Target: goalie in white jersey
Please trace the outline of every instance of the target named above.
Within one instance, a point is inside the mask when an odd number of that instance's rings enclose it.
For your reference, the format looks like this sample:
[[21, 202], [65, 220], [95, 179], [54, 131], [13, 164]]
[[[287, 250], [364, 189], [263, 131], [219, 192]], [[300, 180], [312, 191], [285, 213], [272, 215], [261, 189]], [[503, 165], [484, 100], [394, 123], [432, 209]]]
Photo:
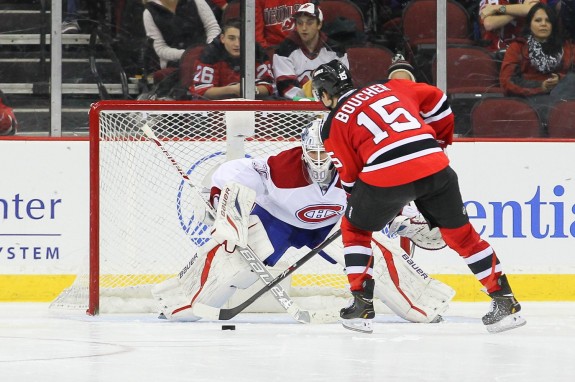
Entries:
[[[154, 297], [159, 301], [161, 313], [168, 319], [190, 321], [202, 318], [194, 308], [196, 302], [214, 307], [222, 307], [237, 289], [245, 289], [257, 281], [258, 277], [246, 261], [238, 252], [238, 248], [247, 247], [268, 267], [273, 267], [289, 248], [316, 247], [338, 227], [339, 220], [345, 210], [347, 196], [341, 187], [335, 167], [325, 152], [319, 135], [320, 119], [303, 130], [301, 147], [289, 149], [265, 159], [238, 159], [223, 163], [213, 174], [210, 203], [218, 207], [215, 224], [206, 203], [202, 199], [194, 202], [195, 217], [214, 225], [211, 239], [202, 246], [177, 276], [158, 285], [153, 290]], [[392, 240], [380, 233], [374, 237], [374, 251], [379, 252], [372, 276], [376, 279], [375, 295], [395, 313], [406, 320], [414, 322], [438, 322], [455, 293], [450, 287], [430, 277]], [[430, 243], [429, 249], [445, 245], [436, 232], [430, 232], [426, 224], [422, 224], [413, 213], [412, 218], [403, 216], [394, 219], [390, 229], [421, 243]], [[345, 266], [343, 255], [343, 244], [331, 245], [319, 253], [325, 260]], [[337, 308], [332, 316], [337, 317]]]

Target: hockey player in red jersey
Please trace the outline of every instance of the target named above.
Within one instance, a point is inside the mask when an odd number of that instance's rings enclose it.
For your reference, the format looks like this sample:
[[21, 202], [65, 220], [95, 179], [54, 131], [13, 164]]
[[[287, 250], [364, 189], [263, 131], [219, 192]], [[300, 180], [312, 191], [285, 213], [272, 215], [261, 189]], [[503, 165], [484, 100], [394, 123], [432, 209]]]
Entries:
[[469, 221], [460, 192], [456, 173], [449, 167], [449, 161], [442, 148], [452, 143], [454, 119], [445, 94], [435, 86], [403, 80], [387, 80], [358, 89], [354, 88], [349, 70], [335, 59], [317, 68], [312, 75], [312, 85], [315, 96], [330, 112], [322, 128], [321, 135], [323, 142], [339, 173], [343, 187], [349, 195], [346, 210], [341, 224], [347, 273], [354, 301], [340, 312], [344, 326], [350, 329], [370, 332], [374, 315], [372, 302], [374, 283], [372, 276], [373, 257], [370, 243], [373, 232], [380, 230], [397, 215], [404, 205], [412, 201], [431, 225], [439, 228], [446, 243], [462, 257], [492, 299], [491, 309], [482, 319], [489, 332], [498, 332], [518, 327], [527, 323], [520, 313], [521, 307], [515, 298], [497, 257], [490, 244], [482, 240]]
[[[208, 207], [200, 196], [193, 197], [194, 218], [212, 226], [212, 238], [197, 251], [176, 278], [169, 279], [154, 288], [153, 293], [160, 304], [161, 312], [167, 319], [193, 321], [211, 315], [197, 306], [221, 307], [238, 289], [245, 289], [257, 281], [258, 276], [243, 259], [237, 248], [249, 248], [266, 266], [273, 267], [289, 248], [315, 247], [321, 243], [334, 231], [345, 209], [346, 197], [333, 164], [324, 150], [319, 134], [321, 120], [316, 120], [303, 130], [302, 146], [286, 150], [267, 158], [245, 158], [228, 161], [219, 166], [211, 178], [210, 203], [218, 208], [214, 222]], [[382, 233], [377, 233], [372, 240], [377, 254], [375, 266], [378, 284], [373, 293], [390, 309], [405, 320], [422, 323], [438, 322], [455, 293], [452, 288], [434, 279], [421, 270], [397, 244]], [[319, 254], [328, 261], [344, 266], [343, 247], [334, 242]], [[331, 309], [328, 313], [308, 312], [312, 322], [325, 322], [338, 320], [337, 310]], [[401, 220], [400, 226], [396, 225], [399, 234], [414, 239], [420, 234], [421, 223], [409, 232], [409, 221]], [[236, 240], [235, 232], [245, 233], [244, 244], [237, 244], [242, 240]]]
[[[212, 99], [235, 98], [240, 96], [241, 63], [240, 50], [240, 36], [241, 22], [235, 18], [226, 22], [222, 29], [222, 34], [205, 48], [194, 66], [195, 70], [193, 82], [189, 89], [192, 95]], [[269, 58], [260, 46], [256, 45], [256, 76], [255, 81], [256, 95], [263, 97], [272, 94], [274, 81]]]

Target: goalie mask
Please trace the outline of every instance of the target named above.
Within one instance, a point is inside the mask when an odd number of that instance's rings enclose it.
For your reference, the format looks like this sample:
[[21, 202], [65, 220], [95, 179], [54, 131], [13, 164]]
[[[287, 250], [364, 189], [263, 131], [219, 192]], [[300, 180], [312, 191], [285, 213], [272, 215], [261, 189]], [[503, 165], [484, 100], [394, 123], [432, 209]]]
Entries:
[[323, 123], [323, 119], [315, 119], [310, 125], [303, 129], [302, 136], [303, 162], [310, 181], [316, 183], [324, 190], [330, 185], [335, 175], [336, 170], [330, 158], [326, 152], [320, 136]]

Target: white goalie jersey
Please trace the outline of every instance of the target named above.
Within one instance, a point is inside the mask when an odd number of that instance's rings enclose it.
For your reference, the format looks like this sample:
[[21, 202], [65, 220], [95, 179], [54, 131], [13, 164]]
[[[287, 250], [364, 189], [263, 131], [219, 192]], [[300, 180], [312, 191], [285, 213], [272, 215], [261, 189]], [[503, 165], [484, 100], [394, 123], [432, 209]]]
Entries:
[[339, 177], [335, 177], [327, 189], [323, 189], [317, 184], [309, 180], [302, 161], [302, 147], [297, 147], [265, 159], [241, 159], [223, 163], [215, 172], [212, 177], [212, 186], [211, 196], [212, 202], [217, 199], [220, 192], [227, 183], [236, 182], [253, 189], [256, 193], [256, 204], [265, 210], [274, 217], [294, 227], [311, 230], [335, 225], [343, 214], [346, 203], [346, 197], [345, 193], [339, 184]]

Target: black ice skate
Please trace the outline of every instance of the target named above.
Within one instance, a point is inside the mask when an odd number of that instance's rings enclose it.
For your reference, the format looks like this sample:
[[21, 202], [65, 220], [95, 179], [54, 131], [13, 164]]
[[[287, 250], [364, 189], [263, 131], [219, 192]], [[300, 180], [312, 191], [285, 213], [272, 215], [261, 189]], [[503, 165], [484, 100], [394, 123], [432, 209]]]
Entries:
[[375, 313], [373, 303], [374, 279], [369, 279], [364, 281], [363, 286], [363, 291], [358, 291], [352, 292], [353, 300], [348, 307], [341, 309], [340, 316], [342, 319], [342, 325], [347, 329], [367, 333], [373, 333], [372, 321], [375, 316]]
[[498, 294], [496, 292], [489, 295], [492, 298], [490, 311], [481, 319], [490, 333], [498, 333], [519, 327], [526, 324], [526, 320], [521, 315], [521, 306], [512, 294]]

